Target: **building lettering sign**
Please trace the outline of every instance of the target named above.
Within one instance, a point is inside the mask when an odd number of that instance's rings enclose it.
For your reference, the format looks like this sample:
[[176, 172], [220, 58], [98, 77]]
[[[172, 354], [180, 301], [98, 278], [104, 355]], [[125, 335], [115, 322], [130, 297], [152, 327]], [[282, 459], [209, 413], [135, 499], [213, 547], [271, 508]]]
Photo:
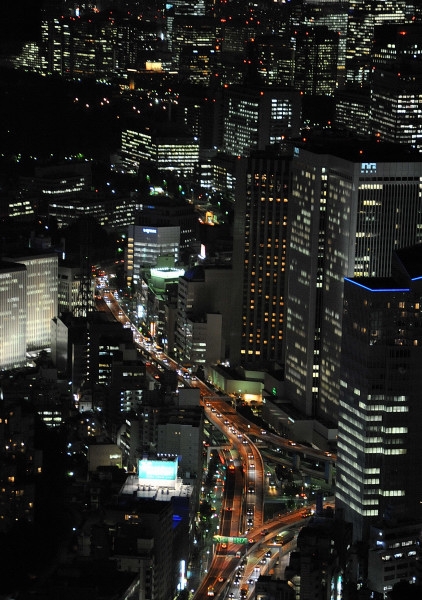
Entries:
[[365, 162], [361, 163], [361, 174], [372, 174], [376, 173], [377, 167], [377, 163], [368, 162]]
[[156, 234], [157, 232], [157, 230], [153, 228], [143, 228], [143, 233], [150, 234]]

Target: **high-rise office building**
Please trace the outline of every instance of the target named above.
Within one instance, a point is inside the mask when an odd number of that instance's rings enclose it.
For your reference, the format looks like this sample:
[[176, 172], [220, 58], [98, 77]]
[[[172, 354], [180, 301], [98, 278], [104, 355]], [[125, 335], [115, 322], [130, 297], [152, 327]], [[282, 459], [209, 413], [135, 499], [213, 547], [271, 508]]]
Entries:
[[344, 82], [345, 76], [346, 46], [348, 19], [349, 0], [304, 0], [303, 4], [298, 2], [297, 6], [301, 6], [302, 14], [300, 19], [294, 12], [291, 20], [292, 26], [296, 27], [299, 23], [308, 27], [317, 25], [318, 27], [325, 26], [329, 30], [337, 33], [338, 37], [337, 66], [337, 83], [340, 87]]
[[136, 174], [141, 166], [146, 167], [150, 166], [161, 171], [167, 171], [179, 177], [192, 176], [198, 164], [199, 156], [199, 143], [196, 137], [167, 121], [163, 123], [158, 123], [145, 125], [141, 123], [122, 130], [122, 161], [124, 169], [130, 173]]
[[359, 136], [369, 136], [370, 126], [370, 90], [368, 86], [362, 88], [357, 86], [347, 86], [335, 92], [335, 126], [339, 129], [344, 129]]
[[422, 347], [422, 286], [422, 254], [421, 245], [397, 251], [393, 263], [392, 276], [387, 278], [358, 277], [345, 280], [345, 289], [341, 362], [336, 505], [343, 510], [344, 518], [353, 524], [355, 540], [368, 540], [370, 525], [392, 514], [398, 520], [405, 517], [422, 522], [422, 480], [420, 476], [420, 456], [422, 451], [420, 390], [422, 383], [421, 357]]
[[345, 276], [388, 276], [391, 271], [391, 254], [393, 250], [422, 240], [422, 166], [417, 153], [406, 152], [402, 147], [350, 139], [339, 143], [326, 138], [318, 143], [311, 142], [295, 149], [292, 165], [292, 174], [289, 204], [288, 296], [285, 341], [285, 367], [286, 393], [296, 407], [305, 414], [336, 423], [339, 392], [343, 290], [343, 281]]
[[346, 51], [346, 81], [360, 85], [368, 83], [371, 70], [370, 66], [373, 35], [375, 26], [384, 23], [406, 23], [412, 20], [414, 10], [411, 2], [404, 0], [375, 0], [371, 3], [364, 0], [350, 0], [348, 14], [348, 21]]
[[153, 226], [130, 225], [128, 229], [128, 239], [126, 263], [127, 267], [127, 278], [128, 286], [140, 282], [142, 267], [156, 267], [158, 257], [168, 255], [173, 257], [177, 263], [179, 257], [180, 235], [180, 226]]
[[[218, 39], [220, 36], [218, 32], [221, 27], [221, 23], [216, 19], [208, 17], [189, 15], [175, 16], [172, 27], [172, 45], [173, 65], [176, 70], [179, 70], [183, 61], [182, 57], [184, 53], [188, 53], [189, 48], [192, 52], [209, 58], [203, 66], [207, 75], [211, 76], [216, 64], [217, 57], [221, 49]], [[186, 68], [186, 58], [185, 63]]]
[[285, 279], [286, 273], [288, 173], [289, 158], [276, 152], [255, 152], [248, 158], [240, 158], [237, 162], [236, 172], [233, 268], [233, 282], [231, 290], [233, 313], [233, 324], [231, 328], [230, 359], [233, 364], [266, 364], [281, 360], [285, 309]]
[[0, 348], [0, 370], [6, 370], [24, 366], [26, 361], [26, 340], [27, 296], [27, 270], [25, 265], [8, 261], [0, 261], [0, 335], [1, 339]]
[[337, 71], [339, 47], [339, 33], [325, 26], [319, 25], [317, 26], [303, 26], [295, 28], [293, 35], [295, 54], [294, 79], [294, 87], [304, 93], [314, 95], [332, 95], [337, 87]]
[[27, 250], [22, 253], [16, 254], [5, 259], [25, 265], [27, 273], [26, 280], [27, 307], [26, 322], [26, 350], [37, 350], [51, 347], [51, 320], [57, 315], [58, 307], [58, 255], [53, 251], [41, 252], [34, 250]]
[[373, 135], [382, 140], [397, 143], [406, 144], [422, 149], [422, 50], [420, 42], [422, 34], [422, 24], [416, 23], [411, 25], [384, 25], [375, 28], [372, 57], [370, 120], [370, 127]]
[[268, 85], [250, 84], [231, 86], [227, 91], [224, 124], [224, 136], [223, 145], [226, 153], [236, 156], [248, 156], [252, 150], [265, 150], [268, 145], [282, 145], [284, 138], [295, 137], [299, 134], [301, 110], [300, 92], [291, 88]]

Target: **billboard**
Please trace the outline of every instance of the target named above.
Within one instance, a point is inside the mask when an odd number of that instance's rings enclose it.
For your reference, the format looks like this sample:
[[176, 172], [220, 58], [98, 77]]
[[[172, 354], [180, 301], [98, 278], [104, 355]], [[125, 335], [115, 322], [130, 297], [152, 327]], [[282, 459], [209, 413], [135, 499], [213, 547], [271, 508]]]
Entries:
[[140, 459], [138, 462], [138, 475], [140, 483], [157, 487], [162, 486], [171, 487], [175, 487], [177, 477], [178, 463], [177, 456], [173, 459], [165, 460], [160, 460]]

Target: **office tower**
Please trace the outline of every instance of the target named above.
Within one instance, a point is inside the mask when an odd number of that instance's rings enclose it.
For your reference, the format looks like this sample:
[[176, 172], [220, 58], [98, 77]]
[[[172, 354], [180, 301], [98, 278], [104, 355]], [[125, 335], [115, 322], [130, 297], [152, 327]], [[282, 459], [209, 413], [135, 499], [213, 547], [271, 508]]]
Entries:
[[226, 153], [236, 156], [248, 156], [252, 150], [265, 150], [267, 146], [272, 145], [280, 146], [286, 138], [295, 137], [299, 134], [301, 111], [300, 92], [286, 87], [270, 86], [253, 83], [255, 84], [233, 85], [228, 88], [225, 102], [224, 133], [223, 148]]
[[368, 540], [370, 526], [392, 515], [398, 521], [404, 518], [422, 522], [422, 480], [420, 476], [420, 458], [422, 450], [420, 389], [422, 384], [421, 355], [422, 349], [421, 274], [422, 246], [416, 246], [397, 251], [393, 259], [392, 277], [364, 277], [346, 278], [345, 283], [341, 363], [336, 494], [336, 506], [342, 509], [345, 520], [352, 523], [354, 540]]
[[392, 250], [421, 241], [422, 166], [417, 153], [407, 152], [400, 146], [362, 141], [355, 139], [330, 140], [326, 137], [295, 149], [292, 164], [292, 178], [289, 202], [288, 300], [285, 337], [285, 372], [286, 394], [300, 412], [335, 424], [337, 419], [340, 375], [341, 329], [343, 298], [343, 281], [345, 276], [388, 276], [391, 271], [391, 254]]
[[303, 93], [314, 95], [333, 95], [337, 85], [337, 78], [339, 43], [339, 33], [322, 26], [305, 26], [297, 27], [293, 33], [293, 39], [295, 54], [294, 79], [294, 87]]
[[[198, 234], [198, 216], [192, 203], [187, 202], [184, 197], [180, 198], [170, 196], [163, 192], [162, 188], [156, 187], [149, 190], [150, 193], [144, 197], [138, 198], [136, 203], [137, 213], [134, 222], [136, 226], [153, 227], [180, 227], [179, 255], [184, 261], [188, 262], [189, 256], [193, 253], [197, 246]], [[174, 255], [176, 262], [178, 257]]]
[[27, 308], [26, 317], [26, 350], [39, 350], [51, 347], [51, 320], [57, 315], [58, 305], [58, 255], [54, 252], [40, 252], [36, 250], [28, 250], [4, 259], [25, 265], [27, 274], [26, 279]]
[[207, 17], [188, 15], [179, 15], [174, 18], [172, 26], [172, 40], [171, 44], [173, 60], [173, 68], [183, 73], [183, 68], [181, 71], [183, 53], [188, 54], [196, 53], [207, 58], [203, 65], [205, 69], [204, 75], [208, 76], [207, 84], [209, 81], [209, 77], [214, 73], [217, 58], [220, 51], [220, 47], [218, 40], [220, 36], [219, 31], [221, 24], [217, 19]]
[[360, 85], [368, 83], [371, 71], [370, 64], [371, 52], [375, 26], [384, 23], [402, 23], [411, 22], [413, 12], [408, 10], [411, 4], [405, 0], [375, 0], [371, 3], [364, 0], [350, 0], [348, 15], [348, 24], [346, 48], [346, 81]]
[[197, 139], [183, 128], [176, 126], [168, 121], [145, 125], [141, 123], [132, 126], [122, 131], [122, 145], [121, 150], [123, 167], [127, 173], [137, 174], [140, 167], [156, 169], [160, 171], [168, 171], [178, 177], [192, 176], [197, 166], [199, 158], [199, 143]]
[[234, 238], [233, 253], [233, 281], [231, 287], [231, 299], [233, 310], [233, 319], [230, 335], [230, 360], [232, 364], [268, 364], [281, 360], [285, 309], [285, 281], [286, 271], [288, 178], [289, 158], [276, 152], [255, 152], [248, 158], [238, 158], [236, 170]]
[[0, 331], [1, 335], [0, 354], [0, 370], [6, 370], [21, 367], [26, 364], [26, 330], [27, 308], [28, 299], [27, 296], [27, 270], [25, 265], [8, 261], [4, 261], [0, 260]]
[[291, 19], [292, 26], [296, 27], [299, 24], [309, 27], [316, 26], [320, 27], [325, 25], [330, 31], [338, 33], [337, 72], [337, 84], [341, 87], [344, 82], [345, 76], [346, 49], [348, 18], [349, 0], [334, 0], [327, 2], [327, 0], [305, 0], [301, 6], [302, 14], [299, 19], [296, 17]]
[[293, 600], [296, 598], [295, 591], [288, 581], [282, 580], [269, 575], [261, 575], [255, 585], [255, 596], [256, 600]]
[[205, 153], [200, 151], [209, 151], [213, 156], [216, 152], [216, 148], [221, 146], [223, 131], [223, 92], [221, 88], [212, 89], [199, 86], [191, 86], [184, 84], [179, 87], [177, 94], [177, 104], [172, 105], [172, 118], [193, 133], [194, 136], [199, 140], [200, 156], [200, 161]]
[[347, 563], [346, 548], [350, 546], [352, 533], [350, 524], [342, 522], [328, 508], [323, 515], [318, 513], [306, 522], [305, 526], [301, 528], [297, 537], [298, 559], [299, 567], [297, 571], [300, 576], [300, 600], [321, 600], [328, 597], [332, 600], [342, 600], [344, 589], [343, 589]]
[[346, 86], [341, 89], [337, 90], [335, 94], [335, 114], [334, 123], [336, 128], [341, 129], [345, 129], [349, 132], [364, 137], [368, 137], [370, 132], [370, 91], [369, 87]]
[[21, 194], [30, 195], [36, 208], [36, 215], [49, 213], [57, 215], [59, 226], [66, 225], [77, 216], [83, 202], [87, 202], [87, 195], [90, 191], [92, 183], [91, 165], [88, 161], [80, 162], [69, 162], [40, 167], [36, 167], [32, 175], [20, 177], [19, 184]]
[[422, 25], [418, 24], [410, 25], [385, 25], [376, 27], [373, 46], [372, 59], [370, 121], [371, 131], [378, 139], [395, 143], [408, 144], [421, 150], [422, 146], [422, 69], [421, 65], [422, 53], [420, 42], [422, 34]]
[[280, 36], [272, 35], [261, 35], [249, 43], [249, 49], [248, 58], [256, 61], [257, 74], [262, 82], [266, 85], [270, 85], [294, 87], [294, 50], [291, 43]]
[[126, 265], [127, 277], [128, 286], [136, 284], [141, 280], [143, 268], [148, 268], [156, 266], [159, 256], [173, 256], [176, 263], [179, 259], [180, 235], [180, 226], [153, 226], [131, 225], [128, 228], [128, 239]]

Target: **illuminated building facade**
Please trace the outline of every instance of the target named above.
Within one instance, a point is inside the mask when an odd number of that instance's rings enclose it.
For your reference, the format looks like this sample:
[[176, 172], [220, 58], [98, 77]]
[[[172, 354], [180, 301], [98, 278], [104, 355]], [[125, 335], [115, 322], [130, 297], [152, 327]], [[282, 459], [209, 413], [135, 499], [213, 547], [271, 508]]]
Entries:
[[[344, 83], [345, 73], [346, 50], [347, 30], [348, 22], [349, 0], [332, 0], [328, 2], [325, 0], [306, 0], [302, 5], [303, 13], [301, 23], [309, 27], [315, 25], [319, 27], [324, 26], [329, 30], [338, 34], [337, 70], [337, 82], [340, 87]], [[297, 24], [294, 20], [292, 25], [297, 26]]]
[[178, 72], [183, 81], [189, 81], [195, 84], [210, 85], [212, 78], [219, 68], [221, 49], [220, 33], [221, 25], [217, 19], [197, 16], [178, 16], [174, 19], [172, 32], [173, 66]]
[[281, 360], [285, 310], [286, 259], [287, 243], [288, 171], [289, 159], [277, 153], [256, 153], [249, 158], [238, 159], [236, 174], [234, 238], [233, 253], [233, 279], [231, 290], [233, 313], [233, 324], [231, 328], [230, 351], [230, 360], [232, 364], [265, 364]]
[[371, 527], [369, 540], [368, 563], [368, 580], [370, 589], [381, 594], [385, 594], [391, 591], [396, 583], [405, 581], [412, 584], [419, 580], [418, 568], [421, 539], [421, 523], [411, 518], [403, 521], [397, 519], [395, 514], [392, 519], [387, 519], [380, 523]]
[[321, 25], [312, 27], [302, 26], [295, 29], [293, 38], [294, 42], [295, 54], [294, 87], [306, 94], [319, 95], [333, 95], [337, 85], [337, 70], [339, 47], [339, 33]]
[[335, 96], [335, 126], [340, 129], [345, 129], [358, 135], [363, 136], [368, 136], [370, 129], [370, 87], [362, 88], [354, 86], [350, 86], [336, 91]]
[[293, 87], [294, 83], [294, 51], [292, 45], [277, 35], [268, 35], [266, 36], [259, 36], [254, 42], [254, 51], [256, 56], [257, 66], [257, 72], [262, 82], [268, 85], [283, 85]]
[[420, 65], [422, 56], [422, 50], [420, 42], [422, 34], [422, 26], [418, 24], [410, 25], [386, 25], [376, 28], [374, 38], [372, 62], [370, 119], [372, 133], [379, 139], [391, 142], [410, 145], [420, 150], [422, 146], [422, 69]]
[[174, 342], [174, 317], [177, 300], [178, 278], [184, 275], [185, 270], [174, 266], [174, 257], [158, 257], [157, 266], [143, 272], [142, 280], [138, 284], [137, 295], [138, 325], [144, 331], [148, 331], [155, 341], [168, 353], [169, 349], [173, 350]]
[[28, 66], [35, 70], [43, 69], [45, 75], [54, 73], [70, 78], [76, 79], [89, 77], [101, 82], [111, 82], [127, 79], [128, 69], [140, 69], [145, 67], [147, 61], [154, 61], [159, 58], [161, 49], [165, 48], [164, 35], [159, 22], [140, 20], [135, 16], [122, 16], [115, 13], [110, 17], [107, 13], [100, 15], [92, 13], [81, 16], [56, 17], [51, 15], [43, 19], [41, 26], [41, 44], [38, 44], [38, 55], [35, 47], [26, 46], [17, 61], [18, 66]]
[[141, 127], [126, 129], [122, 131], [122, 145], [121, 149], [123, 168], [130, 173], [137, 173], [140, 165], [146, 166], [150, 165], [161, 171], [170, 171], [175, 175], [180, 177], [192, 175], [198, 164], [199, 158], [199, 142], [196, 138], [184, 132], [172, 132], [173, 128], [169, 122], [159, 128]]
[[412, 3], [405, 0], [377, 0], [370, 2], [363, 0], [350, 0], [349, 4], [346, 49], [346, 82], [362, 85], [369, 82], [371, 70], [371, 52], [375, 26], [385, 23], [410, 23], [414, 10]]
[[55, 252], [41, 253], [35, 250], [29, 250], [24, 254], [16, 255], [4, 259], [24, 264], [27, 272], [26, 279], [26, 292], [27, 296], [26, 315], [26, 350], [37, 350], [51, 347], [51, 320], [57, 315], [58, 305], [58, 256]]
[[421, 497], [422, 485], [419, 469], [422, 444], [420, 429], [422, 406], [419, 400], [422, 382], [421, 359], [422, 346], [421, 277], [421, 246], [397, 251], [393, 260], [393, 276], [386, 278], [346, 278], [345, 283], [338, 434], [338, 449], [336, 495], [336, 505], [343, 510], [345, 519], [353, 524], [355, 540], [368, 540], [370, 526], [389, 515], [422, 521]]
[[0, 261], [0, 329], [1, 333], [0, 356], [0, 370], [6, 370], [24, 366], [26, 363], [26, 341], [27, 297], [27, 271], [25, 265], [8, 261]]
[[265, 150], [268, 145], [281, 145], [284, 138], [297, 136], [299, 132], [301, 105], [299, 92], [285, 87], [267, 86], [263, 84], [262, 86], [250, 85], [233, 85], [227, 91], [224, 124], [224, 137], [223, 146], [226, 153], [236, 156], [248, 156], [252, 150]]
[[179, 258], [180, 234], [180, 226], [169, 226], [157, 227], [130, 225], [128, 229], [127, 260], [126, 260], [128, 285], [136, 284], [141, 280], [143, 267], [149, 268], [157, 265], [158, 257], [167, 255], [173, 256], [176, 263]]
[[391, 254], [393, 250], [422, 240], [421, 210], [422, 206], [422, 166], [416, 153], [406, 153], [403, 148], [379, 143], [364, 143], [350, 139], [346, 143], [326, 140], [296, 149], [292, 164], [292, 185], [289, 202], [288, 300], [285, 339], [285, 369], [286, 393], [296, 407], [304, 414], [324, 419], [335, 424], [338, 410], [341, 344], [341, 324], [343, 305], [343, 279], [348, 276], [388, 276], [391, 271]]

